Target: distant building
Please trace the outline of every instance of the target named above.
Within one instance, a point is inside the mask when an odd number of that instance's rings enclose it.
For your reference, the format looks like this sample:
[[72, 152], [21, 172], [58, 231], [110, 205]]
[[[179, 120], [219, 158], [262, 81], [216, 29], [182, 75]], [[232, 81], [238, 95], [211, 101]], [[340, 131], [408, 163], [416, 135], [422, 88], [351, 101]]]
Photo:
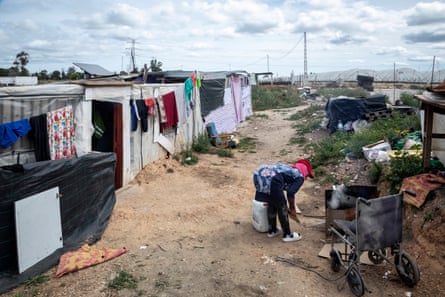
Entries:
[[35, 76], [10, 76], [6, 77], [0, 77], [0, 86], [20, 86], [37, 85], [38, 83], [38, 78]]

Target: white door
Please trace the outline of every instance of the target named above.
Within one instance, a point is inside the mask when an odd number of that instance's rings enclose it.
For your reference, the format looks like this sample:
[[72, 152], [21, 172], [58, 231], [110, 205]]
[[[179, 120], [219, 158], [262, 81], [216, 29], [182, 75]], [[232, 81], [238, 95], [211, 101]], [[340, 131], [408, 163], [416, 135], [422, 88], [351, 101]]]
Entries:
[[47, 257], [59, 248], [63, 247], [63, 243], [61, 223], [59, 192], [59, 188], [56, 187], [15, 202], [15, 215], [19, 273], [21, 273], [35, 264]]

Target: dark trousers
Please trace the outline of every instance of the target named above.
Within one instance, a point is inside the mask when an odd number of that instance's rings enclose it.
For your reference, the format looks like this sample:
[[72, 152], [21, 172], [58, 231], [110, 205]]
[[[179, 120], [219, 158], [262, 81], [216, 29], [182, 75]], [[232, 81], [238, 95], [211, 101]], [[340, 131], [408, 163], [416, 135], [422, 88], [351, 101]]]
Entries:
[[269, 232], [276, 230], [277, 218], [277, 214], [283, 232], [283, 236], [291, 234], [290, 226], [288, 216], [288, 209], [287, 200], [284, 194], [284, 181], [282, 176], [279, 174], [272, 178], [271, 182], [270, 193], [270, 197], [267, 211], [269, 228]]

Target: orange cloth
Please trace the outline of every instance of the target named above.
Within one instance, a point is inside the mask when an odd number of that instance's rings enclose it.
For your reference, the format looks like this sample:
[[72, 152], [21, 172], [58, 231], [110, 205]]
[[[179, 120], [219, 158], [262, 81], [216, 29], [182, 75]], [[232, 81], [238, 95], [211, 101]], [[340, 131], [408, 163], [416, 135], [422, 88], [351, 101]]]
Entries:
[[95, 265], [99, 264], [119, 256], [129, 251], [126, 248], [116, 249], [105, 248], [101, 249], [86, 244], [82, 246], [82, 247], [75, 251], [68, 252], [62, 255], [60, 259], [57, 271], [55, 276], [56, 278], [60, 277], [65, 274], [76, 271]]
[[440, 176], [426, 173], [405, 178], [402, 183], [401, 189], [405, 190], [409, 190], [417, 195], [415, 197], [408, 194], [404, 192], [404, 201], [417, 207], [420, 208], [423, 204], [427, 198], [428, 194], [432, 191], [437, 189], [440, 187], [445, 185], [445, 179]]

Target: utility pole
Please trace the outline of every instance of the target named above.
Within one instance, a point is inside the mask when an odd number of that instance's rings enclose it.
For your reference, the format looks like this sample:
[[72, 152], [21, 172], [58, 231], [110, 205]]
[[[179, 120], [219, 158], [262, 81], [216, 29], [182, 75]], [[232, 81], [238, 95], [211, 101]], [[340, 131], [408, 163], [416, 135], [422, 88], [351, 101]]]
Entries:
[[306, 32], [304, 32], [304, 73], [303, 82], [303, 86], [305, 85], [308, 78], [307, 65], [307, 45], [306, 36]]
[[396, 89], [395, 91], [396, 85], [396, 69], [395, 67], [396, 63], [394, 62], [393, 78], [393, 104], [395, 104], [396, 100]]
[[135, 57], [135, 41], [136, 40], [132, 39], [131, 56], [131, 61], [133, 68], [132, 67], [132, 72], [136, 72]]
[[127, 48], [125, 49], [130, 49], [130, 63], [129, 68], [133, 68], [128, 70], [130, 71], [128, 72], [132, 73], [136, 72], [135, 52], [136, 50], [135, 45], [136, 41], [133, 39], [132, 38], [131, 43], [132, 43], [131, 48]]
[[435, 56], [433, 56], [433, 61], [432, 72], [431, 79], [431, 83], [430, 87], [432, 88], [433, 84], [434, 76], [435, 60]]

